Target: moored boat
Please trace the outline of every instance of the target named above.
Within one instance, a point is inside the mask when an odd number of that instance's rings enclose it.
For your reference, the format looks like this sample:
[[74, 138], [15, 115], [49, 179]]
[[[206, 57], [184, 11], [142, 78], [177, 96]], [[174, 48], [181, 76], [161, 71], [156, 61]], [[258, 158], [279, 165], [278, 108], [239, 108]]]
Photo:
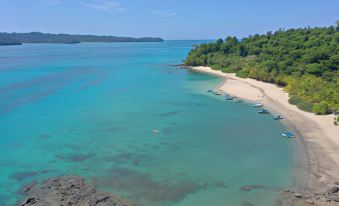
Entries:
[[270, 112], [268, 110], [264, 109], [262, 110], [261, 110], [257, 113], [262, 114], [269, 114]]
[[262, 103], [258, 103], [251, 106], [255, 107], [263, 107], [263, 104]]
[[296, 136], [291, 132], [285, 132], [281, 134], [283, 137], [289, 138], [293, 138]]

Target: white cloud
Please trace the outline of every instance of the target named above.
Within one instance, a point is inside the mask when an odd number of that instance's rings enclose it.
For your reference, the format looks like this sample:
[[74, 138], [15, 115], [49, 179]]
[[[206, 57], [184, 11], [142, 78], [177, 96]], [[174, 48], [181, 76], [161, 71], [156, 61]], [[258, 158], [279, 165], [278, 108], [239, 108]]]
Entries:
[[157, 15], [161, 17], [169, 17], [177, 15], [177, 13], [171, 10], [156, 10], [152, 12], [154, 13], [153, 14]]
[[83, 4], [86, 7], [107, 12], [111, 12], [124, 13], [127, 11], [127, 8], [122, 7], [120, 2], [113, 0], [92, 0], [91, 3]]

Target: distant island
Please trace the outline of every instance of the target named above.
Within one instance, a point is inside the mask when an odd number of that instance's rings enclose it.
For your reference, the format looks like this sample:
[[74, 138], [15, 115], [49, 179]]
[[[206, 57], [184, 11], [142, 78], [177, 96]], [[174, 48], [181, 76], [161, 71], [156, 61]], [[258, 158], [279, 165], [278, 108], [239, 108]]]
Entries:
[[268, 32], [263, 35], [256, 34], [239, 40], [235, 37], [228, 37], [224, 40], [220, 39], [212, 43], [197, 45], [189, 54], [185, 61], [185, 66], [206, 66], [227, 73], [236, 73], [236, 77], [246, 78], [250, 78], [283, 86], [290, 95], [289, 102], [298, 106], [300, 109], [318, 114], [338, 113], [339, 109], [339, 23], [337, 20], [337, 26], [324, 27], [291, 29], [287, 30], [281, 29], [275, 32]]
[[165, 41], [161, 38], [148, 37], [138, 38], [127, 37], [107, 36], [85, 35], [58, 34], [53, 34], [37, 32], [33, 32], [29, 33], [0, 33], [0, 45], [20, 45], [24, 43], [48, 43], [71, 44], [75, 44], [85, 42], [162, 42]]
[[19, 41], [11, 38], [12, 37], [6, 36], [2, 36], [1, 34], [0, 39], [0, 46], [9, 45], [20, 45], [23, 44]]

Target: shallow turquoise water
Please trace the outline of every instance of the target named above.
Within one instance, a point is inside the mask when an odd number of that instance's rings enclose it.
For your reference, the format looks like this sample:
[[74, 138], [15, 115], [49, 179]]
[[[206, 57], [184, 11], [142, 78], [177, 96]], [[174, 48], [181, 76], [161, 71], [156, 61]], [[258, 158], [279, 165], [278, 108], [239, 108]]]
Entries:
[[[101, 43], [69, 45], [27, 44], [22, 46], [0, 47], [0, 205], [11, 205], [20, 197], [18, 191], [21, 186], [35, 180], [40, 180], [59, 175], [80, 175], [86, 177], [89, 183], [95, 184], [99, 190], [112, 192], [142, 206], [151, 206], [250, 205], [270, 206], [275, 204], [278, 189], [292, 185], [292, 145], [278, 135], [285, 128], [269, 115], [258, 115], [256, 109], [247, 104], [238, 104], [210, 95], [205, 92], [219, 83], [220, 79], [203, 74], [195, 73], [165, 65], [181, 63], [193, 44], [199, 41], [167, 41], [163, 43]], [[255, 189], [249, 192], [239, 189], [245, 185], [252, 185]], [[156, 128], [160, 133], [151, 132]]]

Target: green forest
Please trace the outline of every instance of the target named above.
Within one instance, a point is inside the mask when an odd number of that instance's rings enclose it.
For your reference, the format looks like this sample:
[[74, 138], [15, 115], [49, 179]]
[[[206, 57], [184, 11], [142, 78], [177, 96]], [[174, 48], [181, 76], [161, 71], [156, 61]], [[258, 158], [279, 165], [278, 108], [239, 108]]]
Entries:
[[9, 45], [21, 45], [22, 43], [16, 40], [6, 36], [1, 36], [0, 34], [0, 46]]
[[74, 44], [84, 42], [161, 42], [164, 40], [160, 38], [145, 37], [141, 38], [124, 37], [108, 36], [85, 35], [81, 35], [59, 34], [52, 34], [37, 32], [32, 32], [30, 33], [0, 33], [0, 45], [16, 45], [24, 43], [55, 43], [70, 44]]
[[326, 114], [339, 112], [339, 20], [336, 26], [325, 27], [290, 29], [287, 30], [281, 29], [275, 32], [268, 32], [263, 35], [256, 34], [240, 40], [235, 37], [228, 37], [224, 40], [220, 39], [214, 42], [195, 46], [191, 51], [185, 61], [185, 66], [209, 66], [216, 70], [220, 70], [227, 73], [236, 73], [237, 76], [243, 78], [250, 78], [283, 86], [290, 95], [290, 103], [297, 105], [300, 109], [318, 114]]

